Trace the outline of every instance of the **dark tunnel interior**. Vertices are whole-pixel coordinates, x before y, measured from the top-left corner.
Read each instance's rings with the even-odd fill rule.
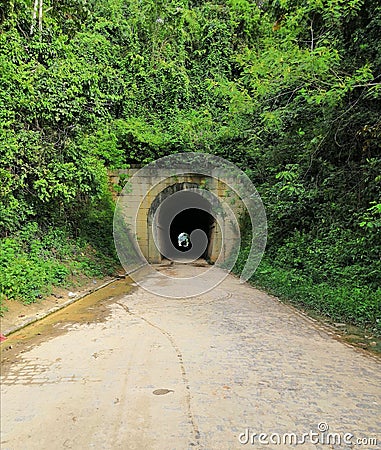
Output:
[[[210,211],[214,208],[214,204],[209,198],[191,189],[181,189],[174,192],[174,187],[172,185],[168,195],[159,195],[151,207],[153,222],[153,232],[162,258],[176,261],[180,259],[181,261],[192,260],[199,258],[204,258],[209,260],[210,254],[214,248],[214,244],[213,239],[216,222]],[[186,233],[189,240],[192,239],[193,243],[188,246],[183,242],[179,246],[179,234]]]
[[[195,208],[190,208],[182,211],[174,217],[170,227],[170,238],[174,247],[183,252],[187,251],[190,247],[186,248],[178,246],[178,237],[180,233],[184,232],[190,235],[195,229],[201,229],[206,234],[209,243],[210,239],[211,228],[214,222],[214,219],[211,214],[204,210]],[[201,257],[206,259],[207,255],[207,248],[205,252]]]

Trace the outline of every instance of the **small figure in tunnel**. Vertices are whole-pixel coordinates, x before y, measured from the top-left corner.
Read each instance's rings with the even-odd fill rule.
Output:
[[[188,233],[183,232],[178,235],[178,246],[181,247],[189,247],[190,242]]]

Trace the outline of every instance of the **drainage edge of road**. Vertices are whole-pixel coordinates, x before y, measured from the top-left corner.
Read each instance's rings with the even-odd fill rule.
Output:
[[[89,289],[75,297],[69,299],[65,302],[59,305],[57,305],[49,309],[42,313],[38,313],[30,317],[23,322],[7,330],[1,332],[2,336],[6,337],[22,329],[31,324],[43,319],[56,312],[80,300],[93,293],[98,291],[119,280],[124,279],[128,277],[133,273],[138,271],[148,264],[144,263],[126,271],[124,274],[117,276],[97,287]]]
[[[75,297],[69,299],[65,302],[59,305],[54,306],[51,308],[41,313],[38,313],[28,318],[23,322],[4,331],[2,331],[2,335],[6,337],[26,327],[31,324],[43,319],[56,312],[86,297],[91,294],[100,290],[117,281],[128,277],[127,273],[121,276],[115,277],[96,287],[89,289]]]

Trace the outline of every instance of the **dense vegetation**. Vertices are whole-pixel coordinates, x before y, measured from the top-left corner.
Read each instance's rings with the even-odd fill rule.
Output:
[[[0,6],[0,79],[1,101],[0,193],[1,211],[0,284],[3,296],[31,301],[44,285],[62,282],[74,270],[101,274],[106,266],[112,272],[114,256],[110,231],[113,205],[107,190],[106,168],[122,168],[131,163],[145,163],[172,152],[193,151],[209,152],[227,158],[241,167],[250,176],[264,200],[269,222],[268,249],[253,281],[286,298],[332,317],[381,330],[380,248],[381,204],[380,194],[381,170],[381,7],[378,0],[76,0],[51,1],[10,0]],[[236,269],[240,268],[246,251],[243,247]]]

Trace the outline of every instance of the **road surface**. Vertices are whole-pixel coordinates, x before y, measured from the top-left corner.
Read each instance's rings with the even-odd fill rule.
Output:
[[[312,321],[267,295],[229,275],[217,288],[199,297],[184,299],[161,298],[137,287],[129,293],[88,308],[79,319],[74,310],[47,331],[42,322],[36,337],[26,339],[16,352],[11,339],[2,344],[5,356],[2,373],[1,434],[1,450],[109,449],[166,450],[206,449],[211,450],[252,448],[261,449],[293,448],[297,440],[302,449],[358,448],[381,449],[381,374],[379,361],[336,340]],[[168,274],[187,276],[201,272],[205,268],[179,264],[161,269]]]

